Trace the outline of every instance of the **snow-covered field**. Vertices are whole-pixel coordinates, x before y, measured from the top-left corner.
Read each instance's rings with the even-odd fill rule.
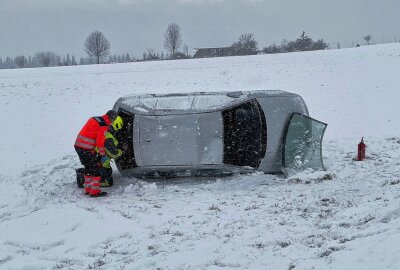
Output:
[[[400,43],[341,50],[209,59],[15,70],[0,70],[0,114],[3,120],[0,137],[0,269],[294,269],[400,269],[400,125],[397,118],[400,95]],[[119,96],[134,93],[157,93],[199,91],[250,90],[255,89],[281,89],[303,95],[312,117],[328,123],[324,143],[325,172],[306,171],[287,179],[279,175],[254,174],[212,179],[183,179],[171,181],[147,181],[124,178],[115,172],[115,186],[109,189],[109,196],[102,198],[89,198],[76,188],[74,170],[80,164],[72,147],[77,133],[89,116],[102,114],[112,106]],[[353,161],[361,135],[365,137],[368,159],[362,162]]]

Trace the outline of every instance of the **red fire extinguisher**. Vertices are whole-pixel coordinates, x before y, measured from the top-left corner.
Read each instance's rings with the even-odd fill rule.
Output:
[[[363,136],[359,144],[358,145],[358,151],[357,160],[360,161],[364,160],[365,159],[365,155],[366,145],[363,140]]]

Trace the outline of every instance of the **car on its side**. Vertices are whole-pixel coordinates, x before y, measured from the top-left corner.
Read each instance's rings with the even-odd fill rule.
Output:
[[[168,177],[222,175],[260,171],[267,173],[283,173],[287,174],[308,168],[323,170],[322,151],[322,138],[327,125],[309,117],[306,104],[302,97],[296,94],[278,90],[256,90],[254,91],[224,92],[202,92],[171,94],[151,94],[133,95],[122,97],[115,103],[114,108],[124,121],[124,128],[116,135],[120,143],[129,145],[121,158],[116,160],[117,167],[122,174],[137,177]]]

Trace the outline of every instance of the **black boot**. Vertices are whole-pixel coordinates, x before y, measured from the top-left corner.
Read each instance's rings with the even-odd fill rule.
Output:
[[[97,194],[90,194],[90,197],[103,197],[107,195],[107,192],[101,192]]]
[[[84,180],[85,168],[78,168],[80,169],[76,169],[76,179],[77,185],[79,188],[83,188],[84,186]]]

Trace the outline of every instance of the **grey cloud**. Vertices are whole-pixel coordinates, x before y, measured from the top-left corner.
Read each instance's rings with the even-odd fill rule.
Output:
[[[283,38],[291,40],[297,38],[303,30],[313,39],[321,38],[332,43],[341,42],[343,46],[362,41],[364,35],[371,34],[376,41],[394,39],[400,28],[400,21],[397,16],[400,12],[400,2],[396,0],[377,1],[373,0],[332,0],[327,1],[313,0],[166,0],[0,0],[0,31],[2,38],[0,45],[0,57],[13,56],[20,54],[32,54],[41,50],[52,50],[60,54],[70,53],[78,57],[84,56],[83,43],[89,33],[95,30],[101,30],[111,42],[111,52],[116,54],[128,52],[138,57],[150,47],[160,53],[163,49],[163,35],[168,24],[173,22],[179,24],[182,30],[184,42],[191,48],[229,46],[243,33],[253,32],[261,48],[274,43],[279,44]]]

